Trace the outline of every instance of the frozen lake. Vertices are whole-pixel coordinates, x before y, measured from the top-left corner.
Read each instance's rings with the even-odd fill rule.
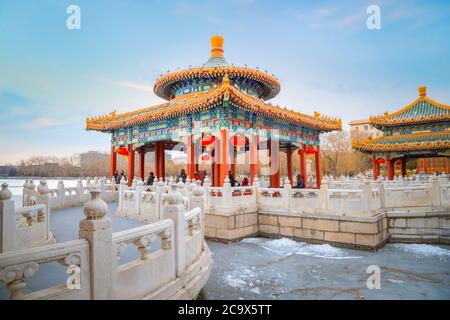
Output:
[[[285,239],[249,238],[237,243],[225,244],[207,241],[214,261],[210,278],[204,290],[206,299],[450,299],[450,246],[442,246],[423,244],[388,244],[380,250],[373,252],[339,248],[326,244],[308,244]],[[84,216],[81,208],[69,208],[52,213],[51,220],[52,230],[58,242],[78,239],[78,223]],[[40,266],[38,273],[29,280],[26,292],[37,290],[65,282],[67,276],[63,267],[56,263],[48,263]],[[108,216],[112,219],[114,232],[141,225],[141,223],[116,217],[114,213],[118,203],[110,203]],[[366,283],[368,277],[367,268],[373,265],[379,266],[381,273],[381,289],[368,290]],[[121,264],[136,258],[139,252],[130,245],[119,262]],[[0,282],[0,299],[6,299],[9,293]],[[154,243],[153,250],[159,249],[159,243]],[[20,195],[14,194],[21,199]]]

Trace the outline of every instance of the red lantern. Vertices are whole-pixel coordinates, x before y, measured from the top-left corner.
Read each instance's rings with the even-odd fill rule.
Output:
[[[203,153],[201,157],[202,161],[206,161],[210,160],[210,155],[207,153]]]
[[[214,136],[208,135],[210,136],[204,136],[201,141],[202,147],[205,147],[210,145],[214,143],[216,139],[216,137]]]
[[[317,152],[315,148],[311,146],[308,146],[306,152],[306,154],[315,154]]]
[[[400,167],[400,161],[396,161],[395,163],[395,167]]]
[[[248,145],[248,138],[247,138],[243,136],[234,136],[232,140],[232,144],[235,146],[244,146]]]
[[[376,158],[376,163],[380,164],[384,164],[385,163],[385,159],[383,158],[378,158],[377,160]]]
[[[306,153],[307,155],[314,154],[317,152],[315,148],[311,146],[308,146],[306,150]],[[298,157],[299,156],[301,155],[301,149],[297,150]]]
[[[124,156],[128,156],[129,154],[128,150],[126,149],[128,148],[122,147],[121,147],[117,149],[117,154]]]

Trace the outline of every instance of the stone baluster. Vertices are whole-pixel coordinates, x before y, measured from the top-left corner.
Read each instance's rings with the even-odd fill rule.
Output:
[[[10,266],[0,270],[0,280],[5,283],[7,288],[10,292],[10,299],[15,300],[20,299],[23,295],[22,290],[26,285],[25,279],[29,278],[35,274],[39,270],[39,265],[35,262],[29,262],[27,263]]]
[[[135,204],[136,212],[139,214],[141,214],[141,195],[144,188],[143,182],[140,180],[139,179],[136,183]]]
[[[371,186],[369,181],[365,181],[362,186],[361,189],[362,189],[361,204],[361,208],[362,212],[366,213],[366,212],[370,211],[371,205],[371,198],[372,200],[371,193]]]
[[[319,192],[319,200],[321,205],[321,209],[326,210],[328,209],[329,205],[329,196],[328,191],[329,187],[328,185],[328,181],[325,177],[322,181]]]
[[[80,205],[84,203],[85,202],[84,195],[84,188],[83,183],[81,179],[82,178],[79,178],[76,185],[77,200]]]
[[[257,175],[254,176],[252,187],[253,187],[254,197],[253,196],[256,206],[257,207],[259,203],[259,189],[261,185],[261,182]]]
[[[169,192],[166,197],[166,204],[163,208],[162,217],[164,219],[172,219],[174,223],[175,235],[176,270],[177,277],[181,277],[185,271],[185,228],[186,224],[185,217],[185,209],[182,196],[177,190],[176,185],[172,184],[170,188]]]
[[[22,200],[22,204],[24,207],[27,206],[27,200],[29,192],[30,183],[28,179],[26,179],[24,185],[23,183]]]
[[[232,203],[232,195],[230,179],[229,180],[228,174],[224,180],[224,182],[222,190],[222,199],[223,203],[227,205],[231,205]]]
[[[290,211],[291,205],[291,184],[287,176],[284,181],[282,193],[283,193],[283,202],[288,211]]]
[[[15,205],[13,200],[11,200],[12,192],[8,189],[8,185],[5,183],[3,183],[0,190],[0,240],[0,253],[10,251],[12,247],[14,239],[14,235],[13,233],[16,228]]]
[[[203,187],[205,191],[206,194],[205,199],[205,209],[208,210],[209,210],[211,202],[210,204],[210,200],[211,194],[209,190],[209,189],[211,186],[211,182],[209,176],[206,176],[204,179],[203,183]]]
[[[441,205],[441,186],[439,178],[437,176],[433,176],[431,179],[431,186],[432,206],[435,207],[440,207]]]
[[[160,179],[157,184],[156,187],[156,196],[155,201],[157,205],[157,214],[158,218],[161,218],[162,214],[165,197],[165,184],[163,180],[161,179]]]
[[[65,192],[65,187],[64,182],[63,180],[59,180],[57,186],[57,203],[56,208],[60,209],[64,208]],[[37,188],[39,189],[39,187]],[[39,190],[37,191],[39,192]]]
[[[190,203],[189,210],[191,210],[197,207],[201,208],[201,209],[204,214],[205,208],[205,191],[201,186],[199,181],[197,181],[197,183],[193,186],[191,195],[190,196]]]
[[[112,224],[110,218],[106,216],[108,209],[107,204],[101,199],[99,190],[93,190],[91,193],[91,198],[84,206],[84,213],[86,218],[80,221],[79,228],[79,238],[88,240],[90,247],[90,266],[91,296],[93,300],[110,300],[115,298],[115,277],[117,265],[116,260],[116,251],[113,250],[112,233]]]
[[[127,188],[127,183],[124,178],[120,180],[119,193],[119,202],[118,209],[119,207],[119,212],[123,212],[123,202],[124,192]]]
[[[48,187],[47,183],[45,179],[44,179],[40,181],[40,185],[38,186],[37,190],[39,194],[37,201],[37,203],[46,205],[45,214],[45,219],[47,232],[47,236],[46,238],[48,239],[51,233],[50,228],[50,210],[51,212],[50,200],[51,196],[50,195],[50,191]]]

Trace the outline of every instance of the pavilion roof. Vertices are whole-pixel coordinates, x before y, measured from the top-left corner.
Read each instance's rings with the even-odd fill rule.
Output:
[[[113,112],[106,115],[88,118],[86,120],[86,127],[88,130],[105,131],[109,131],[141,124],[154,122],[206,109],[221,102],[226,99],[250,111],[279,120],[293,123],[323,131],[341,130],[342,126],[341,120],[321,115],[317,112],[312,116],[270,104],[250,95],[241,92],[231,84],[227,76],[225,76],[221,84],[215,88],[202,92],[196,92],[180,96],[173,99],[168,102],[135,111],[119,114]]]
[[[373,139],[369,138],[362,141],[354,141],[352,146],[356,149],[363,152],[392,152],[415,151],[442,150],[450,150],[450,131],[444,131],[442,132],[432,132],[416,133],[387,136],[383,136]]]
[[[370,124],[378,128],[415,124],[432,123],[444,121],[450,121],[450,106],[445,105],[432,100],[426,96],[426,87],[424,86],[418,88],[420,97],[407,106],[396,112],[392,113],[386,113],[380,116],[375,116],[370,118]]]

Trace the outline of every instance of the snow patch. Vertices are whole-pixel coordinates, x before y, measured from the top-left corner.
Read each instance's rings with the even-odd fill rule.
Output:
[[[229,272],[225,273],[222,279],[223,282],[227,285],[234,288],[243,289],[254,286],[253,284],[256,274],[254,271],[243,265],[236,265],[234,270]]]
[[[393,248],[394,247],[400,250],[414,255],[419,258],[431,257],[435,256],[445,260],[446,257],[450,257],[450,250],[439,247],[439,246],[427,244],[393,244]]]
[[[402,280],[391,279],[387,279],[389,282],[394,283],[404,283],[404,281]]]
[[[280,255],[284,255],[288,256],[294,254],[302,255],[320,258],[333,259],[352,259],[363,258],[360,256],[353,256],[349,255],[342,249],[334,247],[328,244],[308,244],[303,242],[299,242],[286,238],[271,240],[260,238],[248,238],[241,241],[244,243],[256,244],[265,249]]]

